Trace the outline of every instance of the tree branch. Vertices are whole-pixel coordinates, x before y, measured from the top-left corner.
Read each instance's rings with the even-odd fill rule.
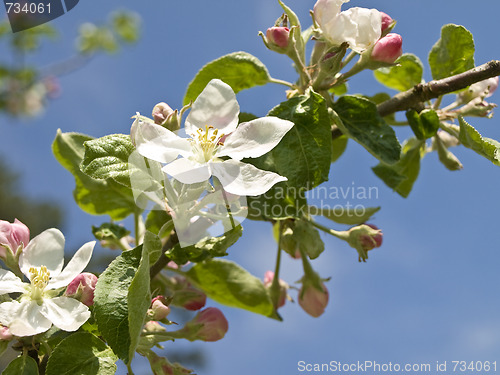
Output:
[[[379,114],[384,117],[393,113],[413,108],[420,108],[423,102],[436,98],[442,95],[466,88],[472,84],[490,78],[500,75],[500,60],[494,60],[462,73],[439,80],[434,80],[423,84],[419,84],[409,90],[397,94],[393,97],[377,106]]]
[[[168,264],[170,260],[165,254],[166,251],[172,248],[179,242],[177,234],[173,230],[172,232],[162,249],[162,254],[156,262],[150,269],[150,278],[152,279]]]

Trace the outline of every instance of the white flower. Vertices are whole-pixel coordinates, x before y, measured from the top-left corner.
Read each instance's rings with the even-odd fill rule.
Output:
[[[239,161],[244,158],[254,158],[262,155],[273,149],[293,126],[292,122],[273,117],[260,118],[238,125],[239,106],[234,93],[230,86],[219,80],[212,80],[194,102],[185,123],[185,130],[190,138],[182,138],[170,131],[154,123],[145,121],[138,116],[133,126],[132,136],[138,151],[144,157],[163,163],[170,163],[163,167],[164,172],[185,184],[192,184],[206,181],[212,176],[216,176],[227,192],[238,195],[253,196],[263,194],[275,184],[287,179],[275,173],[258,169],[252,165]],[[226,161],[221,157],[230,157]]]
[[[22,272],[30,281],[28,284],[9,271],[0,268],[0,295],[11,293],[23,293],[17,300],[0,303],[0,322],[3,326],[7,326],[12,334],[16,336],[31,336],[47,331],[53,324],[62,330],[69,331],[75,331],[90,318],[90,311],[84,304],[75,299],[58,295],[57,289],[67,286],[87,265],[91,257],[95,243],[95,241],[84,244],[75,254],[63,270],[65,237],[59,230],[52,228],[43,232],[31,240],[19,258],[19,266]]]
[[[341,5],[350,0],[318,0],[314,7],[314,16],[324,35],[329,42],[337,46],[345,42],[349,43],[349,48],[358,53],[362,53],[369,48],[374,45],[381,36],[382,26],[382,15],[378,10],[356,7],[340,12]]]

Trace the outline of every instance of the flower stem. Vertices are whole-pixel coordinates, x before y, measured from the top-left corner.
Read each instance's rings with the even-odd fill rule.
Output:
[[[277,308],[280,296],[279,274],[280,270],[282,248],[281,247],[281,240],[283,228],[283,221],[279,221],[279,228],[278,243],[276,263],[275,268],[274,275],[270,290],[271,298],[275,309]]]
[[[280,84],[288,87],[292,89],[296,89],[297,88],[296,85],[293,84],[287,81],[274,78],[270,77],[272,78],[269,78],[269,82],[272,83]]]
[[[335,237],[343,240],[347,240],[348,236],[346,232],[344,231],[336,231],[332,229],[326,227],[322,225],[311,219],[304,218],[304,219],[317,228]]]

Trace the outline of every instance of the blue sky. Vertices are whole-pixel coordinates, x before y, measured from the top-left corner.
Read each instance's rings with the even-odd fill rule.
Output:
[[[166,348],[194,346],[205,350],[208,366],[198,373],[208,375],[299,374],[297,362],[347,362],[371,360],[381,363],[431,363],[456,360],[497,360],[500,367],[500,329],[498,211],[499,169],[464,147],[455,151],[464,165],[464,171],[450,173],[439,162],[435,153],[424,158],[420,177],[408,199],[403,199],[388,189],[369,169],[377,161],[361,147],[351,142],[346,153],[332,168],[327,186],[373,186],[378,188],[379,196],[369,201],[353,202],[383,207],[373,220],[384,232],[384,246],[371,252],[368,264],[359,264],[354,250],[334,238],[323,236],[327,249],[313,265],[325,277],[329,277],[330,303],[322,317],[315,319],[305,314],[297,304],[288,303],[281,311],[285,321],[281,323],[245,312],[221,307],[228,317],[230,328],[225,340],[215,343],[167,343]],[[72,55],[75,24],[102,20],[113,9],[125,8],[136,11],[142,18],[142,38],[136,46],[126,48],[116,56],[98,56],[81,70],[61,78],[62,96],[50,104],[46,113],[31,121],[0,117],[2,152],[13,168],[23,173],[22,188],[29,196],[58,198],[66,205],[67,221],[62,229],[70,245],[76,247],[91,239],[90,226],[105,222],[107,217],[92,217],[80,211],[72,199],[73,179],[52,157],[50,146],[57,130],[83,132],[97,137],[112,133],[129,133],[130,117],[137,111],[148,114],[156,102],[164,101],[179,109],[187,85],[202,65],[224,54],[240,50],[254,54],[266,64],[274,77],[293,81],[295,77],[288,58],[266,50],[256,32],[265,30],[282,14],[276,1],[233,2],[228,0],[177,2],[110,0],[98,3],[83,0],[70,13],[52,23],[63,32],[57,44],[46,43],[33,61],[42,65]],[[437,40],[443,24],[454,23],[466,26],[475,36],[477,65],[500,57],[497,26],[500,3],[494,0],[483,0],[478,8],[465,1],[374,1],[350,1],[349,6],[377,7],[399,21],[395,30],[403,36],[403,51],[417,54],[426,66],[426,78],[430,79],[427,58],[428,51]],[[244,222],[245,235],[230,251],[229,259],[235,260],[259,277],[274,266],[275,247],[269,226],[263,223]],[[285,97],[281,87],[268,85],[237,94],[242,110],[262,116]],[[372,78],[371,72],[365,72],[350,82],[351,92],[372,94],[385,89]],[[500,140],[499,118],[470,120],[483,135]],[[305,26],[310,24],[309,12],[315,1],[291,0],[286,3],[295,10]],[[282,277],[292,285],[302,276],[300,263],[286,258]],[[401,141],[409,134],[407,130],[397,130]],[[138,360],[137,373],[149,373]],[[491,101],[499,101],[496,93]]]

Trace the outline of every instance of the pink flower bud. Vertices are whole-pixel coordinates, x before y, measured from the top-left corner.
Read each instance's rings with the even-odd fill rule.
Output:
[[[174,110],[167,104],[163,102],[161,102],[156,105],[153,109],[152,114],[154,120],[156,124],[161,125],[171,116],[174,114]]]
[[[188,310],[195,311],[200,309],[205,306],[206,302],[206,295],[201,291],[190,286],[175,291],[173,298],[172,304],[176,306],[182,307]]]
[[[382,244],[383,239],[383,235],[381,231],[380,231],[378,227],[372,224],[364,224],[367,226],[375,230],[379,231],[379,232],[373,235],[365,234],[361,235],[360,238],[360,242],[364,250],[368,251],[381,246]]]
[[[371,56],[372,60],[386,63],[393,64],[402,54],[402,37],[398,34],[394,33],[390,33],[378,40],[373,49]]]
[[[266,36],[269,44],[285,49],[288,47],[290,30],[286,27],[272,27],[267,29]]]
[[[154,375],[176,375],[193,374],[192,370],[185,368],[178,363],[172,363],[167,359],[163,357],[160,357],[153,353],[150,353],[148,356],[149,361]]]
[[[287,295],[287,291],[289,287],[289,286],[286,282],[281,279],[279,279],[280,291],[280,293],[278,301],[277,308],[281,307],[285,304]],[[266,288],[271,288],[272,283],[274,278],[274,272],[268,270],[265,274],[263,283]]]
[[[12,224],[7,221],[0,220],[0,257],[5,259],[6,254],[5,253],[6,249],[4,248],[9,248],[14,255],[28,245],[30,236],[30,233],[28,227],[17,219],[16,218]]]
[[[218,308],[210,307],[199,312],[191,321],[186,324],[186,327],[192,327],[198,325],[203,325],[196,333],[194,339],[211,342],[219,340],[223,338],[228,330],[228,323],[222,312]]]
[[[92,306],[94,302],[94,292],[95,288],[98,278],[94,274],[88,273],[81,273],[72,280],[69,284],[64,294],[65,296],[77,299],[78,300],[87,306]]]
[[[390,16],[383,12],[380,12],[380,13],[382,17],[382,27],[381,29],[382,33],[390,26],[393,21],[393,20]]]
[[[151,319],[154,320],[162,320],[166,318],[169,314],[171,310],[170,311],[170,307],[166,304],[165,296],[158,296],[154,298],[153,298],[149,314]]]
[[[314,317],[318,317],[322,315],[328,303],[329,295],[328,291],[325,285],[322,282],[321,285],[323,290],[320,290],[308,283],[307,283],[302,286],[299,292],[299,304],[305,312]]]
[[[10,332],[9,328],[5,326],[0,325],[0,341],[8,341],[12,340],[13,336]]]

